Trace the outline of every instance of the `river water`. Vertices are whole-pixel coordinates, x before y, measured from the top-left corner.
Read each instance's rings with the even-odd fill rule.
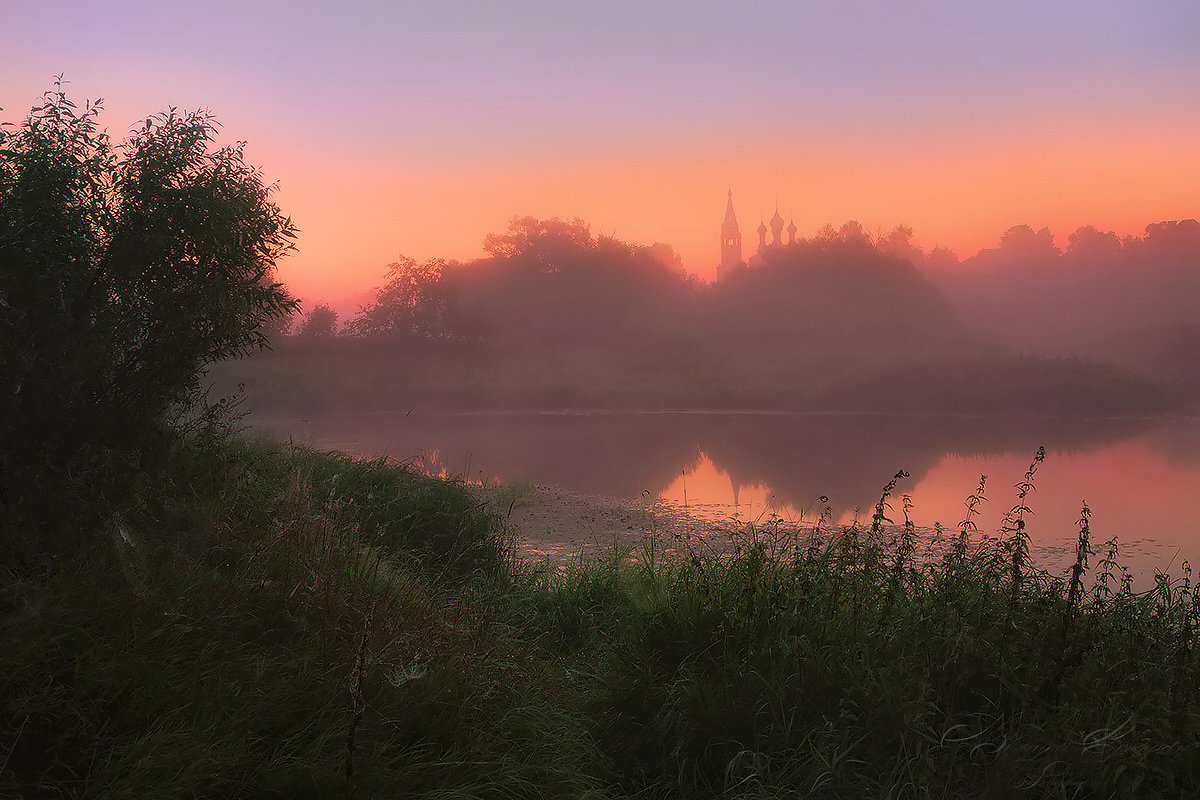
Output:
[[[910,497],[914,523],[927,532],[937,523],[953,530],[966,515],[965,501],[986,474],[986,499],[976,520],[979,533],[996,535],[1039,446],[1046,447],[1046,459],[1037,468],[1026,522],[1038,557],[1048,569],[1059,573],[1071,562],[1083,503],[1090,507],[1092,544],[1100,552],[1104,541],[1118,536],[1123,559],[1140,586],[1152,581],[1156,569],[1179,576],[1184,559],[1200,564],[1200,419],[1185,416],[1099,419],[736,412],[505,412],[441,413],[416,411],[396,413],[339,413],[305,418],[250,420],[256,428],[315,447],[415,462],[430,472],[456,475],[470,481],[549,484],[597,495],[671,504],[716,521],[765,522],[777,517],[790,524],[811,525],[827,504],[838,522],[869,521],[885,484],[901,469],[909,474],[895,486],[890,519],[903,522],[902,496]]]

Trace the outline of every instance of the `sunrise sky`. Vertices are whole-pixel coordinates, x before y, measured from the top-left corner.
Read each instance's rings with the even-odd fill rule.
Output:
[[[583,217],[594,230],[634,242],[671,242],[691,270],[708,277],[715,271],[726,190],[731,187],[748,251],[758,222],[778,208],[807,235],[824,224],[856,219],[872,230],[911,224],[918,245],[947,245],[964,256],[993,243],[1014,223],[1051,227],[1061,243],[1080,224],[1139,234],[1147,222],[1200,216],[1200,8],[1196,0],[928,2],[743,2],[639,0],[468,2],[137,1],[0,0],[0,119],[19,120],[60,72],[77,102],[104,97],[109,133],[122,135],[137,121],[169,106],[210,109],[279,187],[277,201],[301,229],[298,252],[281,265],[280,275],[308,304],[326,299],[351,310],[398,256],[470,258],[480,254],[484,235],[505,230],[512,215]]]

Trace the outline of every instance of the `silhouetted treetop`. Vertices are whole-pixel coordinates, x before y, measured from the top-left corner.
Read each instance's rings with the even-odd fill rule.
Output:
[[[907,258],[882,252],[875,240],[859,223],[852,221],[837,228],[826,226],[813,237],[762,252],[747,269],[731,273],[707,291],[704,315],[730,339],[742,339],[763,346],[775,339],[788,342],[792,347],[826,347],[837,350],[851,344],[881,352],[900,347],[928,346],[935,339],[952,337],[961,329],[957,318],[936,287]],[[889,238],[892,245],[907,243],[907,230],[899,229]]]
[[[483,244],[490,257],[455,266],[445,277],[462,315],[479,335],[492,339],[559,341],[606,341],[646,334],[649,328],[660,327],[686,303],[686,297],[697,282],[686,273],[670,245],[635,245],[607,235],[593,236],[584,221],[515,217],[507,234],[487,236]]]
[[[929,251],[922,259],[921,264],[922,268],[933,271],[940,270],[956,268],[961,262],[956,253],[949,248],[942,246],[936,246]]]
[[[530,216],[512,218],[508,233],[487,235],[482,245],[490,257],[466,265],[471,270],[491,270],[502,273],[523,268],[550,275],[563,275],[565,279],[572,277],[569,273],[594,272],[610,280],[619,273],[642,278],[654,273],[673,281],[687,280],[687,274],[670,244],[658,243],[648,246],[630,243],[609,235],[592,236],[588,223],[576,218],[567,222],[557,217],[543,220]]]
[[[1005,256],[1009,257],[1041,260],[1058,256],[1059,250],[1055,243],[1052,231],[1045,227],[1036,231],[1029,225],[1022,224],[1010,228],[1002,235],[999,245],[999,249]]]
[[[494,258],[528,260],[556,270],[576,259],[579,255],[596,247],[596,240],[591,236],[589,224],[578,218],[568,221],[555,217],[547,220],[540,220],[531,216],[514,216],[510,222],[509,231],[504,234],[488,234],[483,241],[484,250]]]
[[[322,303],[315,306],[305,317],[300,326],[298,335],[309,338],[325,338],[334,336],[337,332],[337,326],[338,314],[330,305]]]
[[[1079,228],[1069,235],[1067,248],[1065,254],[1081,261],[1098,262],[1109,262],[1119,257],[1121,253],[1122,242],[1115,232],[1103,232],[1090,225]]]
[[[912,227],[905,225],[899,225],[891,231],[876,238],[876,247],[882,253],[916,263],[924,257],[923,251],[913,243],[912,238],[915,232]]]
[[[1145,249],[1151,253],[1162,256],[1195,256],[1200,253],[1200,222],[1195,219],[1187,219],[1182,221],[1167,221],[1151,224],[1146,227],[1146,235],[1143,241]]]
[[[431,339],[461,338],[465,333],[453,311],[454,296],[446,277],[449,266],[443,259],[432,259],[422,264],[409,257],[403,257],[387,266],[387,282],[377,290],[375,300],[361,309],[359,315],[346,325],[347,332],[353,335],[396,338]]]

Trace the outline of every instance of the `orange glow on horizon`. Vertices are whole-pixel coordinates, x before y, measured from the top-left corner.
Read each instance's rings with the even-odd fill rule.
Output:
[[[582,217],[594,231],[644,245],[660,241],[672,244],[687,269],[708,280],[715,274],[725,190],[731,185],[747,256],[753,252],[757,222],[773,213],[776,195],[782,215],[796,221],[800,236],[811,235],[822,226],[857,219],[869,230],[885,231],[903,223],[915,228],[914,241],[926,250],[945,245],[964,258],[996,243],[1007,228],[1019,224],[1051,228],[1062,247],[1071,231],[1088,224],[1123,235],[1141,235],[1149,222],[1200,216],[1193,187],[1200,183],[1200,163],[1191,156],[1191,138],[1149,126],[1139,131],[1059,131],[1051,141],[1035,134],[999,141],[907,143],[813,142],[792,147],[777,141],[723,150],[723,143],[695,142],[668,149],[640,149],[631,144],[605,151],[491,153],[416,164],[400,155],[378,156],[349,153],[326,156],[255,148],[252,154],[281,184],[276,200],[300,228],[299,250],[280,264],[280,277],[307,301],[367,296],[382,280],[386,265],[401,256],[467,260],[481,256],[484,235],[504,231],[513,215]]]
[[[1185,106],[1155,115],[1138,108],[1118,117],[1112,109],[1075,109],[1074,115],[1021,120],[994,114],[906,128],[862,122],[859,128],[805,129],[802,119],[760,124],[748,118],[741,132],[655,129],[574,138],[503,141],[456,138],[405,146],[400,138],[331,146],[328,134],[297,135],[274,119],[275,108],[215,106],[224,143],[247,139],[247,158],[280,188],[274,198],[300,229],[297,252],[280,262],[278,276],[308,304],[329,300],[349,314],[382,282],[387,264],[402,256],[467,260],[481,256],[484,236],[505,230],[512,216],[583,218],[595,233],[610,234],[634,243],[671,243],[687,269],[705,279],[713,278],[719,258],[718,235],[727,189],[731,188],[747,255],[753,251],[756,225],[776,209],[798,225],[800,237],[854,218],[873,232],[908,224],[921,248],[948,247],[964,258],[996,243],[1007,228],[1020,224],[1051,228],[1062,247],[1070,233],[1084,224],[1126,235],[1141,235],[1147,223],[1200,217],[1200,160],[1195,157],[1193,132],[1200,128],[1200,111]],[[145,102],[83,78],[73,87],[78,99],[107,94],[102,123],[118,141],[145,110]],[[152,85],[150,110],[172,100],[186,109],[206,95],[197,77],[184,88]],[[17,96],[3,111],[4,119],[20,120],[25,103]]]
[[[1072,4],[928,3],[776,3],[768,9],[724,3],[671,4],[437,3],[286,4],[278,0],[240,4],[237,26],[197,4],[129,0],[115,4],[7,3],[0,45],[7,57],[0,79],[0,120],[19,121],[60,73],[77,104],[105,97],[103,125],[117,142],[141,119],[170,107],[211,109],[222,125],[221,144],[245,139],[248,159],[281,187],[276,199],[300,228],[299,251],[280,264],[279,277],[309,303],[368,296],[396,257],[469,259],[480,255],[484,235],[503,231],[513,215],[576,217],[632,243],[671,243],[689,271],[710,278],[719,260],[718,233],[727,189],[732,188],[744,240],[754,245],[754,227],[778,208],[804,235],[854,218],[872,231],[909,225],[921,247],[947,246],[965,257],[993,244],[1014,224],[1050,227],[1062,242],[1079,225],[1139,235],[1147,223],[1200,216],[1195,133],[1200,127],[1194,4],[1173,0],[1104,4],[1082,13]]]

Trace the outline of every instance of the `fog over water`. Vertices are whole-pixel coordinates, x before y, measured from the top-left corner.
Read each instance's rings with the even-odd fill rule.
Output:
[[[826,497],[837,521],[850,525],[856,516],[867,524],[883,485],[901,468],[911,474],[896,487],[891,518],[902,523],[900,496],[910,495],[914,521],[920,528],[955,527],[965,515],[965,498],[974,491],[981,474],[988,474],[987,498],[977,522],[981,534],[998,534],[1003,514],[1016,502],[1016,488],[1040,443],[1048,453],[1036,476],[1028,530],[1050,567],[1056,555],[1065,567],[1084,499],[1093,510],[1092,535],[1095,546],[1117,535],[1132,569],[1143,576],[1200,555],[1200,423],[1188,418],[1080,420],[963,417],[943,418],[862,414],[725,413],[412,413],[333,413],[311,418],[262,421],[263,430],[320,448],[340,449],[364,456],[387,456],[473,481],[549,483],[604,497],[670,503],[716,522],[769,522],[773,513],[789,524],[812,526]]]

